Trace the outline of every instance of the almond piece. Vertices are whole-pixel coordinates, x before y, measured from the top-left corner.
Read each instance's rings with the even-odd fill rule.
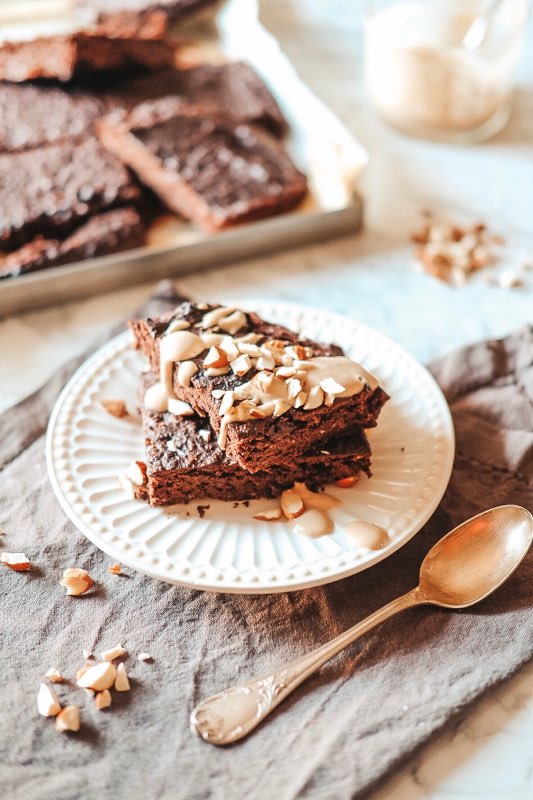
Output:
[[[118,563],[116,563],[110,566],[109,566],[107,570],[110,574],[119,575],[123,574],[122,566]]]
[[[324,392],[320,386],[313,386],[309,392],[307,401],[304,406],[303,405],[304,410],[312,410],[321,406],[324,400]]]
[[[203,367],[207,369],[212,368],[216,369],[228,367],[229,363],[228,358],[224,350],[220,346],[212,345],[203,361]]]
[[[75,732],[79,731],[80,727],[80,714],[78,706],[70,705],[64,708],[58,715],[55,722],[55,728],[60,732],[66,732],[70,731]]]
[[[103,408],[111,415],[117,418],[123,418],[128,416],[127,406],[123,400],[106,400],[104,399],[100,401]]]
[[[282,353],[287,345],[287,341],[276,339],[271,339],[263,342],[260,349],[266,348],[267,351]]]
[[[296,409],[301,407],[304,406],[307,400],[307,394],[303,391],[299,393],[295,399],[294,406]]]
[[[354,486],[358,481],[358,476],[349,476],[344,478],[343,478],[336,481],[336,486],[343,488],[350,488]]]
[[[27,571],[31,569],[31,563],[24,553],[18,553],[2,552],[0,555],[0,562],[14,571]]]
[[[165,330],[163,335],[168,335],[175,332],[185,330],[190,327],[190,323],[185,320],[181,319],[176,319],[171,321]]]
[[[169,398],[167,407],[169,412],[177,416],[189,416],[194,414],[192,407],[184,401],[177,399],[173,398]]]
[[[242,354],[246,354],[253,357],[259,357],[261,354],[260,348],[256,344],[239,340],[237,343],[237,347]]]
[[[265,510],[254,515],[253,518],[257,520],[264,521],[273,521],[278,520],[282,517],[282,513],[281,508],[271,509]]]
[[[130,685],[125,666],[122,662],[118,666],[114,686],[115,690],[121,692],[130,691]]]
[[[147,467],[143,461],[135,460],[130,463],[124,474],[128,478],[137,486],[141,486],[146,483]]]
[[[325,493],[319,493],[311,491],[304,483],[296,482],[291,489],[301,497],[306,506],[308,506],[326,511],[339,504],[340,500],[332,495]]]
[[[94,584],[94,582],[86,570],[77,568],[67,568],[63,573],[63,578],[58,582],[63,586],[67,588],[67,595],[75,596],[80,595],[88,591]]]
[[[93,658],[93,652],[89,650],[84,648],[82,651],[82,653],[85,659],[88,659]]]
[[[276,400],[273,412],[273,416],[276,417],[282,416],[285,413],[292,408],[291,403],[283,400]]]
[[[75,675],[76,682],[77,681],[79,681],[82,677],[93,665],[89,664],[86,664],[79,669],[78,669]]]
[[[211,430],[207,429],[200,429],[198,432],[199,437],[206,443],[210,441],[212,437],[212,435]]]
[[[295,378],[291,378],[291,379],[287,381],[287,385],[288,397],[296,399],[302,390],[302,386],[301,381]]]
[[[197,365],[192,361],[183,361],[179,363],[177,372],[177,376],[178,382],[180,386],[186,387],[190,386],[191,378],[195,375],[198,370]]]
[[[219,346],[226,354],[227,358],[230,363],[239,357],[240,353],[239,349],[234,339],[230,336],[224,336],[221,341]]]
[[[205,369],[205,374],[209,377],[215,377],[227,374],[229,371],[229,365],[225,367],[216,368],[212,367]]]
[[[41,683],[38,691],[37,700],[37,707],[39,714],[46,717],[55,716],[61,711],[61,706],[58,698],[55,692],[51,687],[44,683]]]
[[[251,369],[252,365],[249,355],[243,354],[236,358],[231,362],[230,367],[233,373],[239,377],[243,376]]]
[[[286,519],[294,519],[300,516],[304,511],[304,503],[300,495],[292,489],[288,489],[283,492],[280,499],[281,509]]]
[[[97,692],[95,699],[95,705],[98,710],[102,710],[111,706],[112,700],[111,694],[107,688],[101,692]]]
[[[149,654],[145,652],[140,652],[137,657],[139,661],[145,662],[152,661],[153,657]]]
[[[206,346],[206,349],[214,345],[220,345],[220,344],[224,337],[222,334],[214,333],[203,333],[200,338]]]
[[[342,393],[346,391],[346,387],[342,386],[332,377],[329,377],[324,379],[320,382],[320,386],[325,393],[332,395],[337,395]]]
[[[127,650],[121,646],[118,645],[114,647],[104,651],[101,653],[100,657],[102,661],[110,662],[117,658],[127,655]]]
[[[246,325],[246,316],[242,311],[236,310],[231,314],[219,320],[218,324],[221,329],[229,333],[233,334]]]
[[[219,415],[224,416],[232,409],[235,398],[234,392],[230,391],[226,391],[222,399],[219,409]]]
[[[262,355],[257,358],[255,366],[257,370],[273,370],[276,365],[273,355],[269,354],[270,355]]]
[[[78,686],[95,690],[96,691],[101,691],[105,689],[109,689],[113,684],[116,676],[116,667],[110,662],[106,661],[97,664],[86,669],[77,682]]]
[[[50,668],[45,674],[45,677],[52,683],[64,683],[64,677],[58,669],[54,668]]]

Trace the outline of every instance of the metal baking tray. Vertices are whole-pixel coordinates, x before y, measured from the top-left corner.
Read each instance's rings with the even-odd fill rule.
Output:
[[[296,163],[309,177],[310,195],[296,211],[211,234],[204,233],[171,216],[158,220],[150,230],[147,245],[137,249],[74,263],[0,281],[0,317],[95,294],[126,286],[218,266],[241,259],[355,232],[360,228],[362,220],[362,200],[356,189],[359,175],[367,160],[366,152],[330,109],[321,102],[300,79],[275,39],[259,22],[258,3],[247,0],[229,0],[218,15],[215,41],[205,30],[203,43],[190,47],[189,60],[245,60],[252,64],[272,91],[291,127],[291,133],[287,144]]]

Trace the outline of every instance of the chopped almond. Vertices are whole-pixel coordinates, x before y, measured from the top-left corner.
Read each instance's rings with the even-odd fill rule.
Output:
[[[137,486],[142,486],[146,483],[147,467],[143,461],[137,460],[133,460],[123,474],[128,478]]]
[[[114,686],[115,690],[121,692],[130,691],[130,685],[126,669],[123,663],[120,663],[118,666]]]
[[[54,668],[50,668],[45,674],[45,677],[52,683],[60,683],[64,682],[64,677],[58,669]]]
[[[350,488],[354,486],[358,481],[358,476],[349,476],[344,478],[343,478],[336,481],[336,485],[341,488]]]
[[[300,495],[296,492],[290,489],[283,492],[280,500],[282,512],[287,519],[294,519],[300,516],[304,511],[304,503]]]
[[[118,563],[116,563],[108,567],[107,571],[111,574],[118,575],[122,575],[123,573],[122,566]]]
[[[101,404],[106,411],[111,415],[117,418],[123,418],[129,415],[127,409],[125,402],[121,400],[106,400],[101,400]]]
[[[154,660],[153,659],[153,657],[149,654],[145,652],[140,652],[137,657],[139,661],[145,662]]]
[[[104,651],[101,654],[101,660],[109,662],[114,660],[127,654],[126,649],[119,645]]]
[[[39,714],[46,717],[55,716],[61,711],[61,706],[58,698],[54,690],[48,685],[41,682],[37,697],[37,706]]]
[[[111,706],[112,700],[111,694],[107,688],[102,691],[97,693],[95,700],[95,705],[98,710],[102,710]]]
[[[80,728],[80,716],[79,707],[72,705],[68,705],[57,716],[55,724],[55,728],[60,732],[77,732]]]
[[[169,398],[167,406],[169,412],[177,416],[189,416],[194,414],[192,407],[184,401],[177,399],[173,398]]]
[[[229,363],[226,352],[220,347],[214,344],[209,350],[203,362],[204,368],[215,368],[215,369],[228,367]]]
[[[116,676],[116,669],[112,663],[108,662],[102,662],[88,668],[83,673],[77,681],[78,685],[83,688],[89,688],[97,691],[101,691],[105,689],[109,689],[113,684]]]
[[[24,553],[18,553],[2,552],[0,555],[0,562],[14,571],[27,571],[31,569],[31,563]]]
[[[63,573],[63,577],[59,583],[63,586],[67,588],[67,595],[74,596],[80,595],[88,591],[94,584],[94,582],[86,570],[77,568],[67,568]]]
[[[262,521],[273,521],[281,519],[282,513],[281,508],[276,508],[274,509],[268,509],[258,513],[253,516],[254,519]]]

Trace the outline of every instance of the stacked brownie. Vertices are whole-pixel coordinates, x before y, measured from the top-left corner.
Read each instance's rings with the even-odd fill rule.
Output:
[[[164,207],[210,231],[294,209],[308,190],[304,175],[294,166],[281,140],[288,127],[271,93],[250,66],[243,63],[179,67],[180,40],[170,37],[168,27],[216,5],[215,0],[77,0],[79,23],[70,34],[0,43],[0,278],[10,277],[60,264],[140,246],[146,241],[148,222]]]
[[[167,505],[205,496],[233,500],[276,496],[299,481],[316,490],[331,482],[370,473],[370,448],[364,430],[375,426],[381,409],[388,397],[375,378],[360,365],[346,358],[339,347],[303,339],[283,326],[266,322],[254,314],[237,309],[183,301],[172,313],[157,319],[136,320],[130,323],[136,346],[147,357],[148,369],[141,382],[141,409],[145,434],[146,462],[133,480],[135,495],[147,498],[152,505]]]

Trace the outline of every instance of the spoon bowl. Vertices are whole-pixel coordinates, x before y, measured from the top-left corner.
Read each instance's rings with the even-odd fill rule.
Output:
[[[479,602],[498,588],[513,572],[525,556],[533,540],[533,517],[526,509],[515,505],[504,505],[481,513],[458,526],[437,542],[424,559],[420,571],[420,594],[427,602],[447,608],[464,608]]]

